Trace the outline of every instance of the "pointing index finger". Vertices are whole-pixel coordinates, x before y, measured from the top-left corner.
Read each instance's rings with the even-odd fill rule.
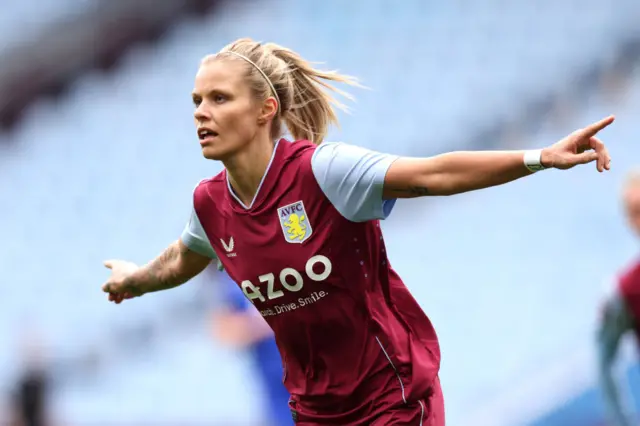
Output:
[[[584,128],[584,132],[589,136],[592,136],[607,127],[614,122],[615,116],[611,115],[607,117]]]

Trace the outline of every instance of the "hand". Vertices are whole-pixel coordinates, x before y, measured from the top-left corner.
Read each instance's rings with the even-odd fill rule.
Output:
[[[111,270],[111,275],[107,281],[102,287],[103,292],[109,293],[108,300],[118,304],[127,299],[143,295],[139,291],[128,283],[127,282],[128,277],[138,270],[138,266],[131,262],[120,260],[108,260],[104,262],[104,266]]]
[[[596,167],[599,172],[610,169],[610,156],[603,142],[595,136],[598,132],[607,127],[614,121],[615,116],[610,116],[583,128],[575,131],[563,139],[551,146],[542,150],[541,159],[542,166],[551,167],[564,170],[569,169],[577,165],[590,163],[596,160]]]

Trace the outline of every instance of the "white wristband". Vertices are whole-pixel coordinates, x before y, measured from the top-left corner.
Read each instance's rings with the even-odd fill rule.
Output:
[[[546,169],[541,163],[541,156],[542,150],[527,150],[524,154],[524,159],[523,157],[525,167],[530,171],[536,173],[534,172],[540,171]]]

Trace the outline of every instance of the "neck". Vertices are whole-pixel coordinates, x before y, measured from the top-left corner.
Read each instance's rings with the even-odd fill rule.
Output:
[[[252,142],[243,150],[224,162],[225,169],[226,168],[230,183],[237,197],[242,201],[245,206],[249,206],[252,202],[256,194],[261,181],[267,170],[268,165],[271,159],[275,145],[270,139],[266,139]]]

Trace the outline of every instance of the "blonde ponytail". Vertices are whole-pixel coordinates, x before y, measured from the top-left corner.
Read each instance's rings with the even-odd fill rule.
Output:
[[[288,49],[273,44],[269,44],[264,47],[270,49],[273,55],[286,63],[289,69],[289,79],[291,83],[290,98],[291,102],[285,110],[283,119],[294,140],[305,139],[318,144],[324,140],[331,124],[338,126],[339,122],[334,108],[348,112],[348,108],[334,97],[331,92],[338,94],[352,101],[354,99],[350,94],[337,88],[329,83],[333,82],[342,83],[358,87],[358,81],[353,77],[342,75],[334,71],[323,71],[313,68],[311,64],[296,53]]]
[[[311,64],[293,51],[273,43],[263,45],[250,39],[240,39],[222,49],[221,54],[226,52],[236,54],[231,56],[240,56],[248,62],[248,77],[255,94],[263,100],[273,95],[279,103],[279,111],[273,121],[272,134],[273,138],[281,136],[283,122],[295,140],[308,140],[319,145],[326,137],[330,125],[339,125],[336,109],[348,111],[347,107],[335,98],[334,94],[340,95],[350,100],[354,99],[350,94],[333,86],[332,82],[361,87],[356,78],[340,74],[335,71],[323,71],[313,68]]]

